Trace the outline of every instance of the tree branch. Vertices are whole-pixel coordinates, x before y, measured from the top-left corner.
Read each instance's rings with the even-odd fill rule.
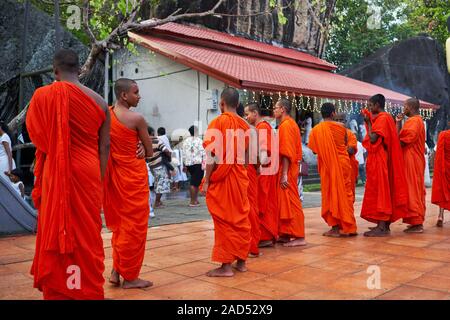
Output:
[[[91,29],[89,25],[89,0],[84,0],[83,5],[83,27],[89,38],[91,43],[96,43],[97,41],[94,34]]]
[[[325,28],[318,17],[309,0],[306,0],[306,3],[313,19],[319,27],[320,28],[322,32],[326,29]]]

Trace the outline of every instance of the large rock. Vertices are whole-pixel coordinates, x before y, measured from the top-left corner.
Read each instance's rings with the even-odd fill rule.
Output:
[[[17,76],[20,72],[22,51],[22,39],[24,23],[24,14],[25,8],[23,4],[13,0],[1,0],[0,5],[0,39],[9,39],[0,43],[0,54],[2,58],[0,70],[0,119],[9,122],[17,113],[18,89]],[[55,48],[55,39],[54,18],[39,10],[31,5],[29,13],[28,28],[26,43],[26,58],[25,71],[30,72],[51,66]],[[62,47],[72,49],[79,54],[81,64],[86,58],[90,49],[61,26]],[[25,104],[31,97],[36,87],[50,83],[53,79],[52,74],[49,73],[26,79],[24,97]],[[86,80],[86,84],[98,92],[102,92],[104,79],[103,62],[99,61],[94,68],[94,73]]]
[[[359,63],[342,72],[342,74],[352,78],[375,84],[411,96],[416,96],[420,99],[442,106],[434,118],[428,121],[428,129],[427,142],[430,147],[435,147],[437,133],[445,129],[449,118],[450,102],[449,90],[450,86],[450,77],[447,71],[444,50],[438,41],[426,36],[412,38],[378,50],[372,55],[364,59]]]

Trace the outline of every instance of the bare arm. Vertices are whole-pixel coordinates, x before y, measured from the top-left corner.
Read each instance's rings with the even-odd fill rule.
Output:
[[[12,151],[11,150],[9,143],[8,143],[5,141],[3,141],[3,145],[5,150],[8,157],[8,161],[9,171],[12,171],[13,167]]]
[[[282,189],[286,189],[289,185],[288,180],[288,171],[290,162],[288,158],[284,156],[282,156],[282,176],[280,182]]]
[[[136,128],[138,132],[139,139],[140,139],[145,149],[145,156],[148,157],[152,157],[153,155],[153,147],[152,140],[149,134],[148,133],[148,126],[145,120],[142,116],[138,115],[140,116],[137,119]]]
[[[105,112],[106,116],[105,120],[100,128],[99,133],[99,148],[100,166],[102,180],[104,178],[106,171],[108,161],[109,157],[110,145],[110,125],[111,121],[109,109],[108,111],[107,107]]]
[[[206,193],[207,190],[209,185],[211,175],[215,169],[216,167],[216,163],[213,155],[209,154],[205,169],[204,183],[203,184],[202,192]]]

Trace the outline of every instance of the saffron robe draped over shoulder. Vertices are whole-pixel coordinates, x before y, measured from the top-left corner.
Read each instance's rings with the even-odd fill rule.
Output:
[[[354,154],[350,155],[349,154],[350,161],[352,168],[352,181],[353,199],[354,197],[353,202],[355,201],[355,194],[356,184],[358,179],[359,169],[359,163],[356,159],[356,154],[358,149],[357,146],[357,139],[355,134],[349,129],[347,129],[347,139],[348,137],[347,145],[348,147],[352,147],[354,150]]]
[[[371,222],[386,221],[394,222],[399,219],[409,217],[408,210],[408,193],[403,156],[394,120],[391,115],[385,112],[381,112],[376,116],[372,117],[372,132],[380,135],[375,143],[371,143],[368,134],[363,141],[363,145],[368,153],[366,167],[367,177],[364,196],[361,213],[361,217]]]
[[[405,218],[403,221],[411,225],[419,225],[424,223],[426,207],[425,200],[426,192],[424,179],[425,165],[425,129],[422,117],[418,115],[412,117],[407,120],[399,134],[400,141],[406,144],[402,147],[406,173],[406,179],[408,187],[408,201],[409,218]]]
[[[440,133],[438,140],[435,159],[432,189],[432,203],[437,205],[441,208],[443,208],[446,210],[450,210],[450,130],[447,130]]]
[[[212,261],[224,263],[231,263],[237,259],[246,260],[249,252],[251,239],[251,225],[249,217],[250,206],[248,196],[249,180],[245,166],[245,152],[248,148],[248,139],[242,144],[238,144],[237,130],[244,132],[249,129],[249,125],[236,114],[225,112],[213,120],[208,127],[204,140],[204,147],[207,152],[212,152],[219,161],[210,177],[210,182],[206,194],[206,203],[214,223],[215,241],[212,253]],[[216,148],[217,143],[221,144],[221,148]]]
[[[289,117],[279,124],[279,144],[280,160],[278,180],[277,186],[278,192],[279,222],[279,236],[289,236],[302,239],[305,235],[304,224],[304,216],[297,185],[299,173],[299,163],[302,158],[302,154],[301,137],[299,127],[292,118]],[[288,176],[288,188],[282,190],[280,182],[282,175],[282,157],[286,157],[289,161]]]
[[[258,185],[258,202],[261,230],[260,240],[262,241],[277,240],[278,236],[278,227],[279,215],[277,194],[278,196],[278,169],[272,174],[269,169],[267,174],[259,174],[257,179]],[[270,124],[266,121],[262,121],[256,125],[258,133],[259,146],[260,150],[266,150],[268,157],[278,156],[272,154],[272,136],[273,130]],[[263,167],[268,167],[275,164],[273,162]]]
[[[102,189],[99,154],[99,130],[105,120],[105,113],[92,98],[85,94],[77,85],[67,82],[56,82],[36,90],[31,100],[26,120],[26,125],[31,139],[36,147],[35,184],[32,194],[33,200],[38,212],[38,228],[36,242],[36,249],[31,271],[34,276],[34,286],[44,292],[44,299],[104,299],[103,283],[104,257],[103,242],[101,236],[102,222],[101,217]]]
[[[344,234],[356,233],[357,229],[353,206],[354,198],[354,175],[348,152],[348,133],[346,128],[340,123],[328,121],[324,121],[313,128],[310,135],[308,147],[318,155],[318,168],[321,178],[322,212],[322,216],[329,226],[338,226]]]
[[[148,222],[150,210],[148,200],[149,195],[148,172],[145,160],[136,158],[136,146],[139,140],[137,131],[129,128],[120,122],[115,113],[114,108],[110,108],[111,120],[111,143],[110,154],[104,184],[104,213],[107,226],[114,233],[111,240],[113,252],[113,268],[126,280],[130,281],[138,278],[144,257],[147,238]]]

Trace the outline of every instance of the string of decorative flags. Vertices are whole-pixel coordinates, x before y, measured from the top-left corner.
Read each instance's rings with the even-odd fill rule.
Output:
[[[367,109],[368,105],[368,101],[359,99],[359,100],[327,98],[318,97],[288,92],[278,92],[278,93],[262,91],[253,91],[244,89],[243,101],[245,105],[249,103],[257,102],[261,104],[261,108],[266,110],[273,109],[274,104],[281,98],[292,99],[293,104],[298,111],[304,111],[320,113],[320,109],[323,103],[328,102],[334,103],[339,113],[354,114],[360,114],[362,109]],[[403,112],[403,105],[389,101],[386,101],[386,111],[394,116]],[[429,120],[434,116],[435,110],[428,108],[420,108],[420,114],[424,120]],[[258,101],[257,97],[259,94],[260,100]]]

